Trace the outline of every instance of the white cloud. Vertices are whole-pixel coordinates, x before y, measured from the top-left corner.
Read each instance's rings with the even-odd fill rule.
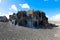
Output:
[[[13,10],[17,11],[17,8],[15,4],[14,4],[10,6],[12,7],[10,8],[9,9],[9,10]]]
[[[0,0],[0,4],[1,2],[3,0]]]
[[[4,16],[5,14],[0,12],[0,16]]]
[[[12,12],[8,12],[9,15],[12,15],[14,13]]]
[[[26,8],[30,9],[30,6],[26,3],[22,4],[18,4],[22,7],[20,8]]]
[[[12,12],[7,12],[9,13],[5,15],[9,20],[9,15],[12,15],[14,13]]]
[[[48,17],[48,15],[45,16]]]
[[[9,15],[12,15],[13,13],[14,12],[2,13],[0,11],[0,16],[6,16],[9,20]]]
[[[60,13],[58,14],[57,14],[51,17],[51,20],[58,21],[60,21]]]

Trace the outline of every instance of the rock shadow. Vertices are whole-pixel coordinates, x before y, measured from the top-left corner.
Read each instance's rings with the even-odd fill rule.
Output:
[[[52,29],[56,27],[57,27],[59,26],[51,23],[48,23],[47,26],[42,25],[38,26],[36,26],[36,27],[31,25],[31,26],[26,25],[22,27],[25,27],[35,29]]]
[[[52,28],[57,27],[58,27],[58,25],[50,23],[49,24],[48,26]]]

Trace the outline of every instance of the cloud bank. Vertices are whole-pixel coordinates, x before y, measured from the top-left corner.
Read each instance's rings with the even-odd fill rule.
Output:
[[[12,15],[13,13],[14,12],[2,13],[0,11],[0,16],[6,16],[9,20],[9,15]]]
[[[55,15],[50,18],[52,20],[56,21],[60,21],[60,13],[59,13]]]

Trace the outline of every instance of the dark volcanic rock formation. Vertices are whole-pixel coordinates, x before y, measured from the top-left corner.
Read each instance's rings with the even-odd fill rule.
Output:
[[[8,22],[9,21],[6,16],[0,16],[0,22]]]
[[[16,25],[25,26],[36,27],[34,28],[45,27],[46,28],[48,23],[48,19],[45,14],[44,12],[37,10],[30,10],[28,11],[18,11],[17,14],[10,15],[9,18],[10,16],[10,21],[11,21]]]

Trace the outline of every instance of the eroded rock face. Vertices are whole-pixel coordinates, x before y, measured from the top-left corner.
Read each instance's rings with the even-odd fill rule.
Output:
[[[32,23],[30,24],[33,25],[32,28],[33,26],[36,27],[40,27],[40,25],[47,26],[46,24],[48,24],[48,19],[45,14],[45,13],[38,10],[32,10],[30,11],[19,11],[16,15],[15,13],[16,16],[15,17],[17,18],[14,19],[15,21],[15,26],[17,24],[21,26],[27,26],[27,24],[29,24],[28,22]],[[12,15],[11,17],[10,15],[10,20],[13,20],[13,17],[15,15]]]
[[[36,25],[38,26],[43,25],[44,26],[48,26],[45,24],[48,24],[48,19],[45,14],[44,12],[40,12],[38,9],[37,11],[33,11],[32,17],[33,15],[33,21],[36,21],[34,22],[33,23],[33,25],[37,26]]]
[[[22,26],[26,26],[27,22],[27,12],[25,11],[21,11],[17,13],[17,18],[18,22],[17,20],[18,25]]]

